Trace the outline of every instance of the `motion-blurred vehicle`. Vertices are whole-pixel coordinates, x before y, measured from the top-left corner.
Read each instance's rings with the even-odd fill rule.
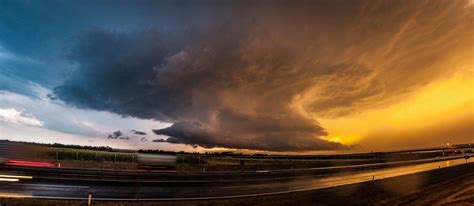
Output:
[[[36,167],[53,167],[56,165],[50,162],[38,161],[36,160],[37,150],[38,146],[32,144],[24,143],[13,142],[2,140],[0,140],[0,164],[15,166]]]
[[[177,165],[177,159],[176,155],[166,154],[162,154],[142,153],[138,153],[138,169],[143,170],[175,170]]]

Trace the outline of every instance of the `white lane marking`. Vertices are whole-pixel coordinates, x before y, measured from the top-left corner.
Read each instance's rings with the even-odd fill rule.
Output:
[[[32,176],[28,176],[14,175],[4,175],[0,174],[0,178],[8,178],[23,179],[30,179],[34,178]]]
[[[0,181],[9,182],[15,182],[19,181],[19,179],[11,178],[0,178]]]
[[[15,185],[26,186],[43,187],[49,187],[66,188],[71,188],[84,189],[88,189],[91,187],[87,186],[78,186],[70,185],[72,186],[68,185],[59,185],[43,184],[17,184]]]
[[[0,197],[5,198],[33,198],[33,196],[29,195],[18,194],[12,193],[0,193]]]

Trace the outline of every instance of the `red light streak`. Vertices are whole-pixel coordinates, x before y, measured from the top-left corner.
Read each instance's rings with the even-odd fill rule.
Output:
[[[55,167],[55,165],[54,163],[46,162],[42,162],[28,161],[14,160],[10,160],[5,163],[7,165],[18,166],[35,167]]]

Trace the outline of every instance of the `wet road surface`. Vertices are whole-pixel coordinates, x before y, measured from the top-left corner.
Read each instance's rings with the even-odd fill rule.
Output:
[[[18,178],[18,181],[0,181],[0,197],[26,197],[56,199],[87,199],[89,193],[97,200],[187,200],[212,199],[246,197],[294,192],[312,190],[375,180],[426,171],[463,164],[465,163],[465,159],[461,158],[460,159],[446,160],[428,163],[423,163],[414,165],[365,171],[328,174],[324,175],[306,176],[284,179],[279,178],[275,179],[268,179],[265,181],[236,181],[226,182],[218,181],[190,182],[189,184],[184,181],[178,184],[164,181],[162,182],[122,182],[67,180],[44,179],[32,177],[31,179],[27,178]]]

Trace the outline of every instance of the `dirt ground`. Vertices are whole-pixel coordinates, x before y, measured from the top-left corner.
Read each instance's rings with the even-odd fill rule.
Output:
[[[164,205],[168,206],[197,205],[252,205],[267,206],[290,205],[296,206],[303,205],[459,205],[474,206],[474,163],[452,167],[439,169],[431,171],[401,176],[387,179],[317,190],[279,195],[264,196],[260,197],[216,200],[197,201],[155,202],[93,202],[92,205],[113,206]],[[22,199],[0,199],[0,206],[9,205],[86,205],[86,201],[65,201]]]

